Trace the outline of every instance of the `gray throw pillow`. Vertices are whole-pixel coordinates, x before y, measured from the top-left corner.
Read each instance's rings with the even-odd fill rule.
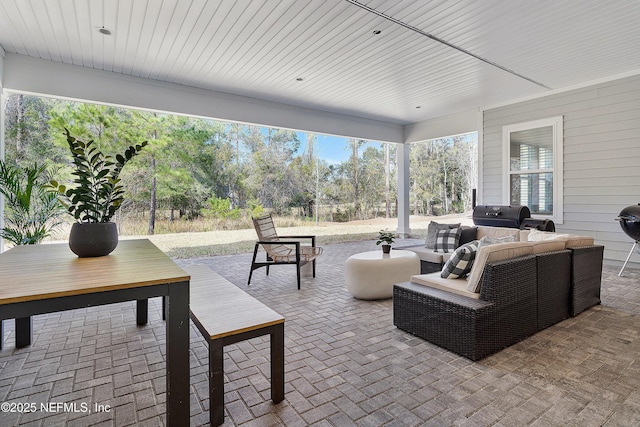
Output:
[[[434,221],[431,221],[428,226],[427,235],[425,245],[426,249],[434,249],[435,245],[436,237],[439,230],[446,230],[460,227],[460,223],[456,224],[441,224]]]
[[[482,238],[479,240],[480,244],[478,249],[482,248],[482,247],[491,245],[495,244],[504,243],[516,242],[517,241],[515,235],[510,235],[512,236],[498,237],[494,237],[486,236]]]

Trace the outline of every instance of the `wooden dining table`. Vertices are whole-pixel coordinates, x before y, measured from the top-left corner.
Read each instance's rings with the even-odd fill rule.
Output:
[[[189,286],[190,276],[147,239],[134,240],[121,240],[116,250],[106,257],[80,258],[71,252],[67,244],[49,244],[18,246],[0,254],[0,321],[13,318],[21,320],[16,323],[16,339],[24,344],[30,343],[31,325],[31,316],[41,314],[135,300],[138,305],[138,324],[142,316],[146,322],[146,300],[152,297],[165,297],[166,331],[166,417],[168,426],[180,426],[189,424]],[[140,307],[145,308],[143,317]]]

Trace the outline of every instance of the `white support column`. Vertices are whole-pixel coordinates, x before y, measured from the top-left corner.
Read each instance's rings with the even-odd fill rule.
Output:
[[[409,191],[410,184],[409,179],[409,164],[410,144],[405,143],[397,145],[398,189],[398,207],[398,225],[397,232],[401,238],[406,238],[410,233],[409,214],[410,210]]]
[[[478,183],[476,197],[476,202],[478,206],[484,204],[484,180],[483,176],[484,160],[483,139],[484,133],[484,110],[481,108],[478,109],[477,121],[478,135],[477,139],[478,155],[478,165],[477,169],[478,179]]]

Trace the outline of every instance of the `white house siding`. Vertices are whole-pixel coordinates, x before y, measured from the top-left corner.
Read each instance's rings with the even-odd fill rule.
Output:
[[[482,180],[482,204],[502,204],[502,127],[507,125],[562,115],[564,119],[564,223],[556,227],[558,231],[594,236],[597,243],[605,246],[605,263],[621,264],[628,254],[633,242],[621,229],[615,218],[624,207],[640,203],[640,75],[622,79],[491,109],[485,110],[483,115]],[[640,267],[640,253],[631,255],[630,266]]]

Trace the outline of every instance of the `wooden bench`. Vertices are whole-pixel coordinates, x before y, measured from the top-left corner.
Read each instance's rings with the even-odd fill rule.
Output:
[[[284,317],[274,311],[205,266],[190,266],[182,268],[191,276],[190,287],[190,317],[209,344],[209,374],[210,424],[216,426],[224,423],[224,392],[223,347],[237,342],[268,334],[270,335],[271,353],[271,398],[274,403],[280,403],[284,398]]]

